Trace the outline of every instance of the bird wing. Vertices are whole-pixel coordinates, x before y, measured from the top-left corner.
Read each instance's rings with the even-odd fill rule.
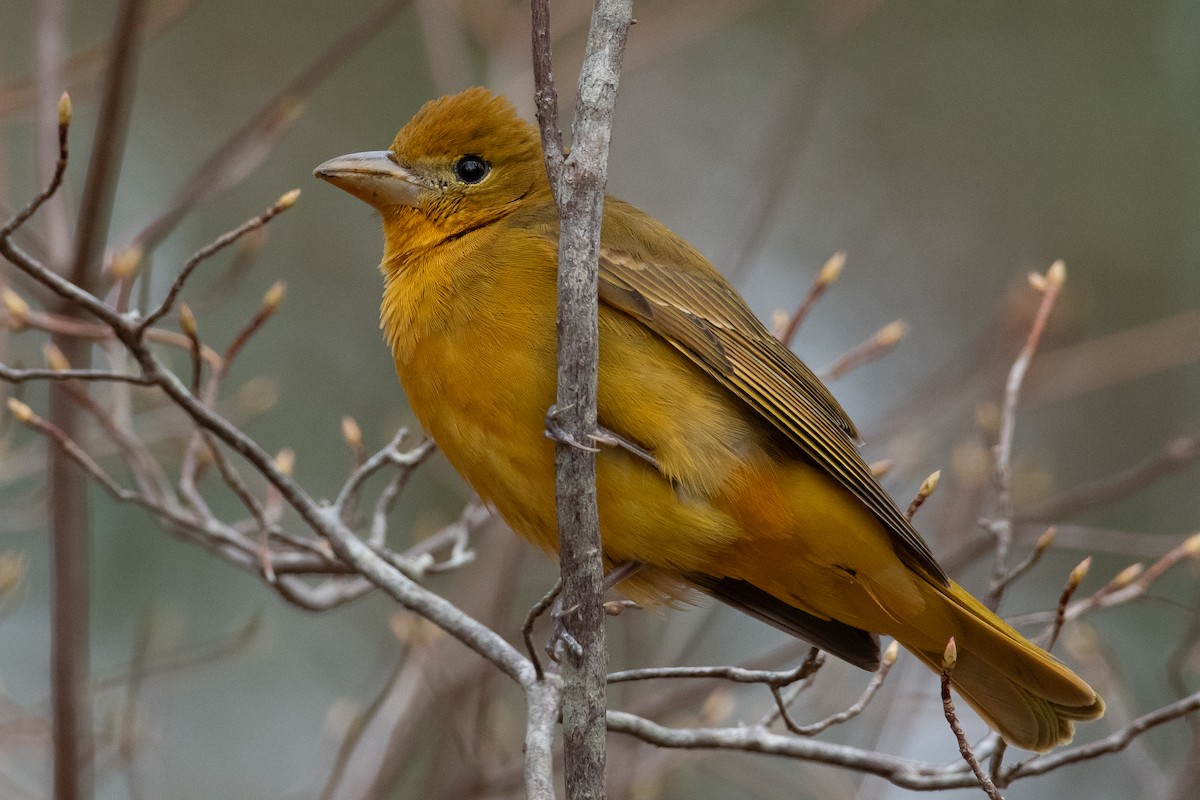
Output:
[[[708,262],[665,228],[656,228],[654,237],[620,237],[634,241],[659,241],[665,234],[673,239],[668,247],[656,247],[657,253],[622,251],[602,241],[599,270],[599,297],[604,303],[629,315],[665,339],[793,441],[816,466],[840,482],[874,513],[919,567],[941,583],[948,578],[910,522],[881,487],[854,445],[858,433],[842,408],[814,374],[764,327],[742,300]]]

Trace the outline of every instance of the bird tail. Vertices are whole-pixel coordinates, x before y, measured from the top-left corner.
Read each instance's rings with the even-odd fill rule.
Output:
[[[947,585],[927,584],[929,607],[945,624],[938,625],[940,642],[931,645],[928,631],[906,626],[896,633],[897,640],[935,671],[940,672],[946,642],[954,635],[958,654],[951,676],[951,685],[992,728],[1011,744],[1042,753],[1073,739],[1074,721],[1096,719],[1104,713],[1104,702],[1091,687],[1061,662],[1023,637],[953,581]]]

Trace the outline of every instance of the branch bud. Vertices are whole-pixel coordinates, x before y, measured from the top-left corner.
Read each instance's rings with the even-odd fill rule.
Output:
[[[144,254],[143,248],[139,245],[133,245],[116,253],[111,257],[108,267],[109,274],[117,280],[126,280],[132,277],[140,268]]]
[[[957,649],[954,636],[950,638],[944,651],[942,662],[942,672],[947,673],[952,671],[956,665],[957,659]]]
[[[30,310],[27,301],[10,288],[5,287],[2,293],[5,306],[9,315],[9,327],[15,331],[25,330]]]
[[[884,651],[882,658],[882,666],[890,666],[895,663],[898,657],[899,649],[899,644],[894,639]]]
[[[361,430],[358,424],[353,417],[348,415],[343,417],[341,424],[343,436],[348,445],[357,450],[362,447],[363,443]]]
[[[8,551],[0,555],[0,598],[8,594],[20,586],[26,573],[26,565],[24,555],[18,551]]]
[[[191,338],[197,336],[197,324],[194,314],[190,308],[186,303],[181,303],[179,307],[179,325],[182,331]]]
[[[297,188],[284,193],[277,201],[275,206],[278,210],[283,211],[291,208],[295,204],[301,193],[301,189]]]
[[[286,292],[286,284],[282,281],[276,281],[267,291],[264,295],[262,303],[263,310],[267,313],[273,313],[284,299]]]
[[[936,490],[940,480],[941,470],[936,470],[925,479],[918,490],[918,495],[923,498],[927,498],[933,494]]]
[[[9,398],[7,402],[10,412],[20,423],[29,423],[32,419],[34,415],[31,408],[23,402],[15,398]]]
[[[1057,530],[1057,526],[1050,526],[1038,539],[1035,544],[1035,551],[1041,553],[1048,549],[1056,536]]]
[[[1088,573],[1092,562],[1092,557],[1088,556],[1079,563],[1071,572],[1069,576],[1067,585],[1068,589],[1072,591],[1080,585]]]
[[[278,470],[285,475],[292,476],[295,463],[295,452],[290,448],[284,448],[279,451],[275,457],[275,465]]]
[[[817,282],[822,287],[826,287],[837,281],[845,265],[847,255],[845,251],[837,251],[829,258],[820,271]]]
[[[49,368],[58,371],[65,371],[71,369],[71,364],[59,347],[52,342],[47,342],[43,348],[43,356],[45,361]]]
[[[1066,270],[1064,261],[1060,259],[1055,261],[1051,266],[1046,274],[1046,282],[1049,287],[1057,289],[1062,286],[1066,279]]]
[[[68,92],[64,91],[60,97],[57,108],[58,118],[58,123],[60,127],[65,127],[69,125],[72,119],[73,113],[73,106]]]
[[[1108,589],[1111,591],[1119,590],[1133,583],[1144,571],[1144,565],[1139,562],[1130,565],[1122,570],[1113,577],[1109,584]]]
[[[881,479],[891,472],[894,467],[894,460],[885,458],[871,463],[869,467],[873,475],[877,479]]]
[[[1183,553],[1189,557],[1195,557],[1200,556],[1200,532],[1190,536],[1181,546]]]
[[[884,347],[893,347],[899,343],[907,334],[909,330],[909,324],[903,320],[896,320],[882,327],[876,334],[874,338],[877,345]]]

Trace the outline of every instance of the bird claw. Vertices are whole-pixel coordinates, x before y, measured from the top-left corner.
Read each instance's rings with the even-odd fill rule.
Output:
[[[547,655],[556,663],[561,663],[562,649],[566,647],[577,659],[583,656],[583,648],[567,628],[565,620],[577,611],[578,605],[563,609],[561,595],[560,595],[554,600],[550,613],[555,622],[554,629],[545,647]],[[640,571],[644,566],[641,562],[627,561],[616,566],[604,576],[603,591],[607,591],[619,583]],[[624,601],[618,605],[604,604],[605,613],[609,616],[618,616],[627,607]]]
[[[560,663],[562,659],[562,651],[565,647],[577,658],[583,658],[583,648],[570,632],[565,623],[565,618],[573,614],[577,606],[566,609],[561,609],[561,597],[556,599],[550,615],[555,621],[554,630],[546,645],[546,653],[555,663]]]
[[[597,426],[596,430],[588,435],[588,439],[597,444],[623,449],[658,469],[658,462],[649,451],[637,444],[602,426]],[[599,448],[586,444],[564,429],[558,422],[558,418],[565,409],[561,409],[556,405],[551,405],[545,416],[545,433],[546,437],[583,451],[595,453],[601,452]]]
[[[659,465],[653,455],[644,448],[612,431],[601,426],[589,437],[595,442],[612,447],[618,447],[645,461],[657,469]]]
[[[558,416],[570,407],[560,409],[556,404],[552,404],[546,412],[545,421],[545,437],[586,452],[596,453],[600,452],[598,448],[586,444],[580,441],[572,434],[564,429],[558,422]]]

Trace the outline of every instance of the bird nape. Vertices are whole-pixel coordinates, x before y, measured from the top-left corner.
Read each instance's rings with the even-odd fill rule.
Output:
[[[1082,678],[1031,643],[947,577],[915,529],[878,483],[857,450],[855,425],[816,376],[760,323],[736,291],[701,254],[653,218],[619,199],[605,199],[600,258],[598,423],[630,447],[604,447],[597,457],[597,495],[605,560],[610,566],[634,561],[644,567],[618,587],[640,603],[662,602],[696,588],[862,667],[879,664],[878,634],[890,635],[937,672],[951,636],[959,649],[951,684],[1010,744],[1042,752],[1073,738],[1073,721],[1101,717],[1104,703]],[[558,215],[545,173],[538,132],[503,98],[478,87],[429,102],[399,131],[390,149],[336,157],[318,167],[315,174],[377,208],[384,228],[382,325],[411,408],[454,467],[515,531],[549,552],[556,548],[554,444],[544,436],[545,414],[555,398]]]

